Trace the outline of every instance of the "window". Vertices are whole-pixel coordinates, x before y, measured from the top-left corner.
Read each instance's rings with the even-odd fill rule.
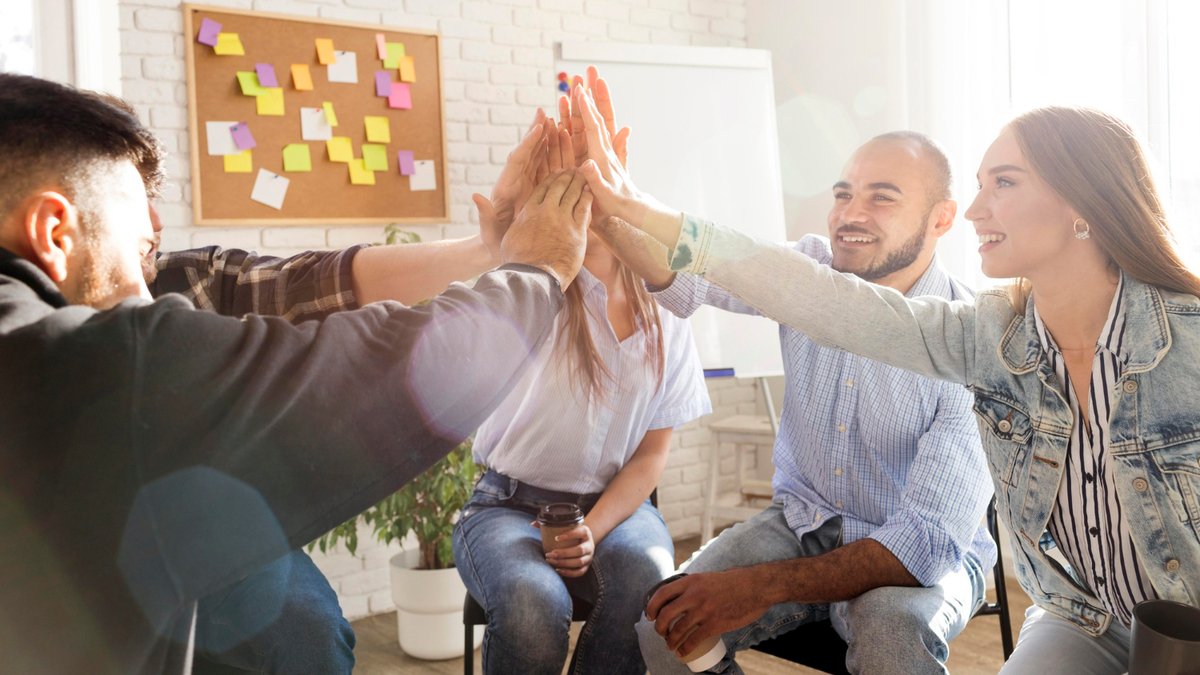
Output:
[[[34,48],[33,43],[34,23],[33,0],[6,0],[0,7],[0,72],[12,72],[32,75],[36,73]]]

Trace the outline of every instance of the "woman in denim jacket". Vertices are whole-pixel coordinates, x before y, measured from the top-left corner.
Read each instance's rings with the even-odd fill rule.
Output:
[[[815,340],[931,376],[963,383],[974,392],[980,431],[994,481],[999,511],[1011,529],[1019,580],[1036,605],[1029,611],[1016,650],[1003,672],[1121,673],[1128,669],[1130,611],[1136,602],[1158,597],[1200,607],[1200,299],[1200,279],[1180,260],[1140,146],[1126,124],[1100,112],[1069,108],[1040,108],[1010,122],[987,151],[978,174],[980,192],[966,213],[979,235],[984,272],[994,278],[1019,278],[1012,287],[981,292],[974,305],[934,298],[907,299],[893,291],[817,265],[789,249],[762,242],[665,207],[638,192],[612,155],[590,101],[583,99],[591,159],[585,168],[600,209],[614,217],[593,225],[633,269],[660,273],[665,259],[673,270],[704,275],[773,319],[809,333]],[[730,626],[676,600],[659,612],[657,625],[672,647],[687,649]]]

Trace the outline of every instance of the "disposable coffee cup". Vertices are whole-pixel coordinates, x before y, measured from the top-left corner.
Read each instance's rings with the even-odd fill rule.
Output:
[[[716,635],[703,642],[688,654],[682,656],[676,655],[679,660],[687,666],[691,672],[703,672],[716,665],[723,659],[727,652],[726,647],[720,635]],[[678,573],[663,580],[654,585],[645,595],[643,617],[648,619],[645,614],[645,608],[655,593],[660,587],[685,577],[687,573]],[[677,621],[685,615],[680,615]]]
[[[573,541],[562,542],[555,541],[555,537],[579,526],[584,523],[584,516],[578,505],[573,503],[551,503],[544,506],[539,510],[538,518],[544,552],[575,545]]]
[[[1200,675],[1200,608],[1168,600],[1149,600],[1137,604],[1133,611],[1129,675]]]

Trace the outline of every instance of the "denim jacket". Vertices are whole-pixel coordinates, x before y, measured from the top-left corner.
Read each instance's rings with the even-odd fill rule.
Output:
[[[978,294],[974,305],[931,297],[907,299],[899,293],[823,267],[790,250],[687,216],[671,260],[674,269],[703,275],[776,320],[806,332],[816,341],[927,375],[964,383],[975,395],[974,409],[995,487],[998,511],[1010,527],[1019,582],[1037,605],[1097,635],[1105,632],[1112,618],[1096,597],[1050,554],[1047,526],[1064,470],[1068,438],[1075,423],[1074,414],[1037,337],[1031,303],[1021,315],[1014,311],[1006,291],[995,289]],[[1117,388],[1110,425],[1110,462],[1139,560],[1159,597],[1200,607],[1200,299],[1147,285],[1127,276],[1122,290],[1126,316],[1125,347],[1130,357]]]

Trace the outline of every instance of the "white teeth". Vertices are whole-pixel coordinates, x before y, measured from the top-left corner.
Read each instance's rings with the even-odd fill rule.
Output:
[[[997,242],[1002,241],[1006,238],[1005,235],[999,234],[978,234],[979,243],[982,244]]]
[[[874,238],[870,237],[860,236],[846,235],[840,236],[840,240],[844,242],[857,243],[870,243],[874,241]]]

